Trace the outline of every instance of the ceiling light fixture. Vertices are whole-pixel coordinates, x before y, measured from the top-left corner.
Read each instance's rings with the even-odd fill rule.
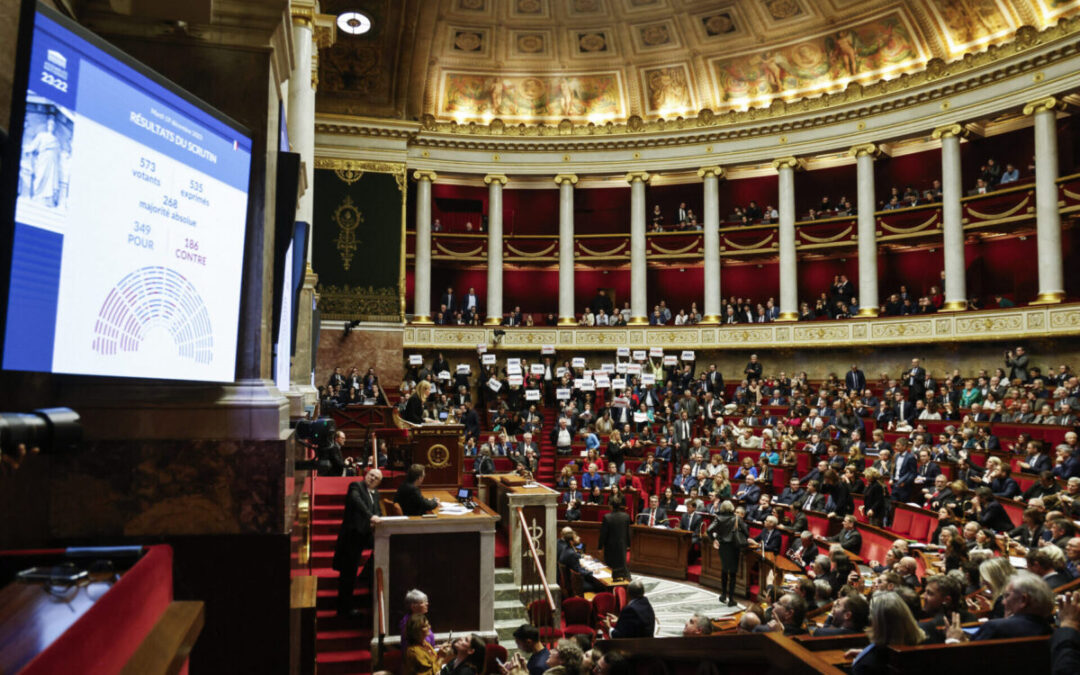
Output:
[[[340,30],[353,35],[361,35],[367,33],[371,30],[372,24],[371,19],[363,13],[356,11],[351,11],[340,14],[337,18],[337,24]]]

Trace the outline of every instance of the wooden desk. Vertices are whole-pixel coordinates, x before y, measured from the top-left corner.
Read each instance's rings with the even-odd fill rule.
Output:
[[[465,460],[462,440],[464,429],[463,425],[430,423],[421,425],[409,425],[409,437],[412,444],[412,463],[422,464],[426,470],[425,485],[431,488],[455,488],[461,485]]]
[[[80,618],[110,586],[104,583],[98,583],[63,594],[63,598],[70,596],[69,600],[54,597],[47,592],[43,585],[33,584],[11,583],[0,591],[0,673],[15,673],[19,671]]]
[[[495,526],[500,517],[486,505],[481,504],[469,514],[455,516],[447,515],[384,518],[375,528],[374,563],[384,574],[388,615],[388,641],[396,641],[399,635],[398,624],[404,614],[403,602],[406,591],[420,587],[430,598],[430,620],[435,631],[494,633],[494,588]],[[424,489],[423,496],[445,502],[456,502],[455,496],[448,490]],[[378,636],[376,596],[372,593],[373,645]]]
[[[595,557],[601,557],[598,548],[599,534],[601,523],[597,522],[577,521],[567,521],[559,520],[556,525],[559,532],[565,527],[570,527],[578,534],[584,547],[584,552]]]
[[[691,545],[691,535],[689,531],[664,528],[655,528],[638,525],[631,525],[630,560],[630,570],[637,573],[654,574],[670,578],[687,579],[687,562]]]
[[[721,574],[723,571],[719,553],[713,547],[709,538],[703,538],[701,548],[701,571],[699,583],[709,587],[724,590]],[[745,596],[749,586],[748,579],[749,568],[745,561],[746,557],[740,555],[736,572],[736,593]]]
[[[787,573],[805,575],[805,571],[795,563],[783,555],[770,552],[762,552],[760,548],[746,548],[744,556],[747,560],[747,568],[757,564],[759,596],[763,594],[768,584],[767,580],[769,572],[774,572],[774,586],[783,585],[783,575]]]

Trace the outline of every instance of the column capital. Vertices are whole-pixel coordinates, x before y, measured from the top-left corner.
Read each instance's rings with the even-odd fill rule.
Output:
[[[306,26],[310,28],[314,27],[316,13],[315,2],[308,0],[293,0],[290,4],[290,13],[293,25],[297,25]]]
[[[872,158],[877,158],[881,153],[880,147],[872,143],[868,143],[864,144],[856,145],[849,149],[848,155],[857,158],[863,156],[869,156]]]
[[[331,14],[316,14],[314,19],[313,40],[316,48],[327,48],[333,45],[336,41],[336,31],[337,29],[336,16]]]
[[[497,183],[501,185],[506,185],[509,179],[505,175],[499,174],[489,174],[485,175],[483,180],[485,184],[491,185],[493,183]]]
[[[1062,107],[1062,103],[1056,97],[1047,97],[1026,104],[1023,109],[1023,114],[1026,116],[1039,112],[1046,111],[1054,112]]]
[[[805,160],[791,156],[775,159],[772,164],[774,169],[778,171],[781,169],[785,169],[800,170],[805,168]]]
[[[433,183],[437,180],[437,172],[430,170],[415,170],[413,176],[415,180],[422,180],[426,179]]]
[[[936,140],[954,137],[963,137],[967,135],[966,129],[960,123],[953,123],[955,124],[941,126],[934,129],[932,133],[932,138]]]
[[[644,183],[648,182],[650,178],[649,172],[641,171],[640,171],[626,173],[625,180],[631,184],[637,181],[640,181]]]
[[[718,166],[701,167],[697,172],[697,175],[702,178],[711,177],[715,177],[719,179],[723,178],[725,174],[725,168]]]
[[[576,185],[578,181],[578,176],[574,174],[559,174],[554,177],[554,182],[559,185],[566,183],[568,183],[572,185]]]

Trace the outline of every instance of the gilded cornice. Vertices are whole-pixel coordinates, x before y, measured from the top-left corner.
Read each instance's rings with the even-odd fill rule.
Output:
[[[497,118],[487,124],[440,122],[430,115],[423,116],[410,143],[414,146],[504,151],[568,151],[641,148],[716,142],[809,129],[907,108],[913,104],[947,98],[1012,75],[1037,70],[1080,53],[1080,16],[1067,18],[1041,32],[1030,26],[1021,27],[1012,42],[993,46],[950,63],[934,57],[923,70],[868,85],[852,83],[845,90],[790,102],[777,99],[769,107],[719,113],[703,108],[697,116],[647,121],[632,115],[626,123],[574,124],[566,120],[557,124],[508,124]],[[370,136],[385,135],[383,129],[369,130],[346,116],[339,121],[321,118],[316,123],[316,132]],[[1005,60],[997,71],[985,72]],[[1032,52],[1027,58],[1014,58]]]
[[[578,351],[601,351],[622,347],[643,348],[660,346],[672,350],[736,350],[778,348],[793,349],[895,345],[960,343],[965,342],[1062,337],[1075,337],[1080,329],[1080,305],[1030,306],[1016,309],[839,321],[727,326],[593,328],[559,327],[515,328],[506,330],[498,345],[499,351],[537,351],[543,344]],[[464,345],[495,344],[494,327],[423,326],[406,325],[404,332],[404,349],[456,349]]]

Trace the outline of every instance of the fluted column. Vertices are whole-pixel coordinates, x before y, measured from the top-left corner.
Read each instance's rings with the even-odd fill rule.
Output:
[[[795,321],[798,317],[797,264],[795,234],[795,206],[794,173],[797,168],[801,168],[802,162],[794,157],[786,157],[775,160],[773,164],[779,175],[779,198],[778,202],[779,228],[780,308],[779,321]]]
[[[428,324],[432,323],[430,310],[431,296],[431,213],[432,185],[438,175],[433,171],[419,170],[414,172],[414,177],[417,181],[415,264],[414,295],[414,312],[413,324]]]
[[[579,181],[575,174],[559,174],[553,179],[559,187],[559,275],[558,325],[576,325],[574,302],[575,294],[574,281],[575,266],[574,259],[574,185]]]
[[[859,306],[858,317],[874,317],[878,316],[879,296],[877,265],[876,225],[875,217],[876,203],[874,176],[874,160],[880,150],[873,144],[863,144],[851,148],[849,153],[857,159],[857,227],[859,290]]]
[[[722,294],[720,280],[721,272],[720,268],[719,223],[719,204],[718,183],[724,174],[724,169],[718,166],[700,168],[698,174],[703,180],[704,202],[703,206],[704,230],[704,284],[703,317],[701,323],[707,325],[715,325],[721,322],[720,310]]]
[[[933,137],[942,141],[942,181],[943,239],[945,282],[943,311],[963,311],[967,305],[964,242],[961,199],[963,194],[961,171],[960,138],[965,132],[960,123],[937,128],[933,132]]]
[[[503,266],[502,258],[503,220],[502,189],[509,179],[504,175],[491,174],[484,176],[484,182],[489,186],[488,229],[487,317],[484,325],[499,325],[503,318],[502,298]]]
[[[1034,115],[1036,189],[1037,249],[1038,285],[1039,293],[1033,304],[1059,304],[1064,298],[1063,266],[1057,180],[1058,176],[1058,152],[1056,134],[1056,116],[1058,101],[1052,97],[1029,103],[1024,109],[1024,115]]]
[[[645,187],[650,175],[644,171],[627,173],[626,179],[631,185],[631,317],[627,323],[634,325],[648,324],[648,316],[646,278],[646,214]]]

